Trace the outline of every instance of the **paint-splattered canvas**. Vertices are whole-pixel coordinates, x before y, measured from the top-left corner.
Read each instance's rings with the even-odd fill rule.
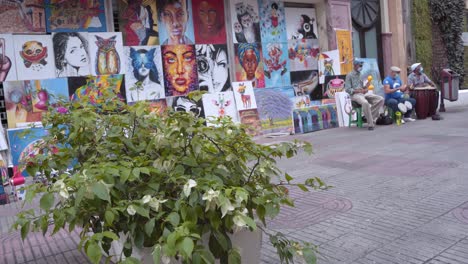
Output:
[[[204,118],[205,116],[202,100],[196,101],[193,100],[185,96],[175,96],[173,97],[168,97],[166,98],[167,102],[167,106],[170,107],[175,111],[185,112],[195,114],[193,115],[200,118]]]
[[[288,54],[292,71],[317,70],[318,68],[318,57],[320,52],[318,40],[308,39],[298,39],[296,40],[292,40],[288,41]]]
[[[300,96],[305,95],[309,96],[311,100],[319,100],[323,98],[322,90],[319,85],[318,71],[302,71],[298,72],[291,72],[291,83],[294,88],[296,95]]]
[[[17,80],[16,63],[15,59],[16,55],[15,56],[13,37],[11,34],[0,34],[0,82]]]
[[[184,96],[193,91],[198,90],[198,77],[195,45],[167,45],[162,47],[162,56],[166,96]]]
[[[240,110],[239,113],[240,120],[241,124],[245,125],[247,129],[246,130],[247,133],[253,136],[256,136],[260,134],[262,129],[258,111],[257,109],[249,109],[247,110]]]
[[[158,8],[159,34],[161,45],[171,45],[190,44],[194,44],[194,36],[192,7],[191,0],[178,0],[172,1],[160,0],[156,0],[157,10]]]
[[[224,1],[214,0],[192,0],[194,25],[198,25],[194,29],[195,36],[195,40],[197,44],[225,44],[227,40],[226,39],[226,34],[224,8]]]
[[[233,37],[234,43],[252,43],[261,42],[260,33],[260,24],[258,3],[257,0],[231,0],[231,11],[232,27]]]
[[[72,101],[76,101],[85,102],[99,107],[107,102],[102,98],[103,93],[108,93],[111,95],[115,96],[115,100],[119,100],[125,103],[125,91],[124,74],[117,74],[115,75],[103,75],[99,76],[77,77],[69,77],[68,82],[70,98]]]
[[[283,42],[287,41],[286,27],[285,20],[285,10],[283,1],[273,0],[259,0],[260,23],[261,35],[262,42],[266,43]]]
[[[235,67],[236,81],[251,81],[254,88],[264,88],[265,86],[262,51],[262,47],[260,43],[240,43],[235,45]]]
[[[209,120],[213,118],[224,117],[230,117],[234,123],[239,122],[238,115],[233,92],[229,91],[227,92],[223,92],[211,94],[204,94],[202,98],[205,115],[207,122],[208,127],[214,124]]]
[[[124,43],[127,46],[140,46],[159,45],[159,39],[157,15],[157,10],[156,1],[130,0],[118,0],[119,8],[119,28],[123,35]]]
[[[124,58],[122,34],[121,32],[103,32],[99,33],[89,33],[89,49],[91,60],[91,75],[100,75],[121,74],[125,73],[124,64]]]
[[[288,48],[286,44],[276,43],[270,43],[264,44],[263,55],[263,59],[265,82],[265,87],[271,87],[288,86],[291,84],[290,75],[290,68],[288,56]]]
[[[324,88],[324,98],[333,99],[335,98],[335,94],[338,92],[343,92],[345,88],[344,85],[345,85],[345,81],[346,75],[337,75],[335,76],[327,76],[325,77]]]
[[[374,89],[373,93],[381,96],[385,96],[385,95],[381,78],[377,61],[375,58],[362,58],[358,59],[364,62],[362,71],[361,72],[361,78],[364,84],[366,84],[369,76],[373,77],[372,84],[374,85]]]
[[[107,32],[106,19],[106,13],[104,0],[80,1],[47,0],[45,0],[46,7],[45,11],[46,19],[47,32]]]
[[[161,57],[161,50],[160,46],[133,46],[131,47],[124,47],[124,51],[126,63],[126,68],[125,81],[127,102],[130,103],[145,100],[156,100],[165,97],[164,80]]]
[[[291,115],[293,109],[295,93],[293,87],[285,87],[281,88],[275,88],[255,89],[255,96],[262,126],[262,130],[263,134],[285,133],[288,134],[293,133],[293,123]]]
[[[57,32],[52,35],[52,39],[54,50],[56,73],[57,77],[62,77],[85,76],[90,74],[90,66],[91,66],[89,49],[88,34],[85,32]]]
[[[333,51],[329,51],[321,53],[319,57],[319,83],[322,84],[325,82],[325,77],[327,76],[340,75],[341,73],[340,59],[339,52],[338,50],[331,50]]]
[[[14,43],[17,74],[18,80],[25,80],[44,79],[55,78],[55,65],[54,61],[52,39],[50,35],[13,35]]]
[[[198,73],[199,89],[203,91],[207,91],[209,93],[214,93],[226,91],[231,88],[230,82],[228,54],[226,45],[218,45],[206,44],[204,45],[196,45],[196,53]]]
[[[237,108],[238,111],[257,108],[254,91],[253,87],[251,82],[233,82],[232,85]]]
[[[43,0],[21,0],[19,1],[13,0],[1,1],[0,8],[0,33],[45,33],[46,29],[44,2]]]
[[[285,10],[286,21],[287,33],[287,37],[289,40],[294,39],[317,39],[318,37],[317,31],[316,14],[315,8],[304,8],[286,7]]]
[[[40,122],[42,119],[42,113],[48,111],[49,107],[56,107],[61,106],[63,102],[68,101],[69,96],[67,78],[57,78],[55,79],[29,81],[13,81],[4,83],[5,102],[7,115],[8,127],[11,128],[21,127],[28,123]]]
[[[346,74],[352,71],[353,69],[353,54],[352,39],[351,32],[347,30],[336,30],[336,37],[338,49],[339,50],[340,60],[341,74]]]
[[[328,129],[338,127],[337,112],[335,105],[325,105],[321,106],[312,106],[307,108],[297,109],[293,111],[294,131],[296,134],[303,133],[307,133],[325,129]]]

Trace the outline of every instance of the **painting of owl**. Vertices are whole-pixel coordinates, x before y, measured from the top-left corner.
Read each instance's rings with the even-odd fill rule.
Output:
[[[103,75],[116,74],[120,72],[120,57],[115,47],[116,41],[116,35],[106,39],[99,36],[95,36],[96,38],[96,44],[98,48],[96,58],[97,58],[96,65],[96,73],[99,75]]]

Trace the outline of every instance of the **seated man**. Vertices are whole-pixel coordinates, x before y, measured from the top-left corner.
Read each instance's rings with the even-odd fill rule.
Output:
[[[379,112],[384,103],[384,98],[378,95],[372,94],[367,94],[370,83],[369,81],[364,87],[361,77],[362,66],[364,62],[356,58],[353,63],[354,65],[353,71],[347,74],[345,81],[345,89],[347,93],[351,95],[351,100],[361,105],[365,116],[367,120],[369,130],[374,130],[375,122],[379,116]]]
[[[401,123],[405,123],[405,121],[412,122],[416,120],[411,117],[412,111],[416,105],[416,101],[414,98],[410,98],[409,93],[409,89],[405,86],[402,85],[402,82],[399,76],[401,69],[395,66],[391,67],[391,71],[390,75],[386,77],[383,81],[385,96],[385,105],[392,109],[395,114],[398,110],[402,113],[404,117]]]
[[[412,65],[411,66],[411,72],[409,76],[408,77],[408,85],[411,91],[412,89],[419,87],[425,87],[429,86],[431,87],[435,87],[435,84],[429,79],[427,75],[423,73],[423,68],[421,64],[422,63],[416,63]],[[437,113],[439,95],[437,91],[434,93],[430,95],[434,97],[429,100],[430,102],[430,112],[432,115],[432,119],[435,120],[440,120],[441,118]]]

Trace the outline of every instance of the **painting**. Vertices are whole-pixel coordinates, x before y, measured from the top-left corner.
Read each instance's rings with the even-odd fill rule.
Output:
[[[68,82],[70,98],[73,101],[78,101],[84,103],[88,103],[95,106],[99,107],[108,102],[101,98],[104,93],[108,93],[115,96],[115,99],[120,101],[125,102],[125,89],[124,74],[118,74],[114,75],[103,75],[99,76],[77,77],[69,77]]]
[[[231,11],[233,39],[234,43],[256,43],[261,42],[260,30],[259,11],[258,4],[257,0],[230,0],[231,6]]]
[[[46,33],[46,28],[44,2],[43,0],[29,0],[13,1],[1,1],[0,8],[0,33]]]
[[[204,94],[202,98],[205,115],[205,117],[207,120],[207,125],[211,126],[215,125],[209,120],[215,118],[230,117],[232,121],[236,123],[239,122],[238,115],[233,92],[229,91],[227,92],[223,92],[212,94]]]
[[[253,87],[251,82],[234,82],[232,83],[236,106],[238,111],[257,108],[254,91]]]
[[[118,0],[119,11],[119,28],[122,33],[125,46],[150,46],[159,44],[159,39],[156,1],[138,0]]]
[[[273,0],[259,0],[260,24],[261,40],[265,43],[283,42],[287,42],[286,26],[285,21],[285,10],[283,1]]]
[[[256,109],[249,109],[245,110],[239,110],[239,115],[241,124],[245,125],[247,133],[252,136],[256,136],[260,135],[261,131],[261,122],[259,116],[258,110]]]
[[[277,134],[289,134],[293,133],[293,123],[291,115],[292,114],[295,94],[293,87],[284,87],[280,88],[275,88],[255,89],[255,95],[262,128],[262,132],[264,135]]]
[[[47,0],[45,0],[46,9],[45,9],[47,32],[107,32],[106,19],[106,13],[104,0],[80,1]]]
[[[337,112],[335,105],[325,105],[321,106],[314,106],[306,108],[299,109],[295,109],[293,112],[294,132],[297,134],[307,133],[325,129],[335,128],[338,127]]]
[[[320,51],[319,44],[318,40],[308,39],[299,39],[295,40],[288,40],[288,54],[290,62],[291,67],[291,71],[295,71],[316,70],[318,69],[318,58]]]
[[[374,90],[373,93],[384,97],[385,95],[381,78],[377,61],[375,58],[360,58],[359,60],[363,61],[363,68],[361,71],[361,78],[364,84],[366,84],[369,76],[372,76],[372,81],[374,86]]]
[[[89,52],[91,59],[91,75],[104,75],[121,74],[125,73],[124,64],[123,41],[121,32],[103,32],[99,33],[89,33]]]
[[[162,47],[162,55],[166,96],[184,96],[193,91],[198,90],[198,77],[195,45],[167,45]]]
[[[156,0],[156,4],[158,9],[159,33],[160,41],[161,45],[171,45],[190,44],[194,44],[194,36],[192,6],[191,0]]]
[[[125,85],[126,89],[126,97],[128,103],[145,100],[157,100],[165,97],[165,94],[161,56],[161,50],[160,46],[133,46],[131,47],[124,47],[124,51],[126,63]]]
[[[18,80],[27,80],[56,78],[52,39],[50,35],[15,35],[13,36],[15,51],[16,67]]]
[[[192,0],[194,25],[198,25],[194,28],[195,40],[197,44],[225,44],[227,40],[226,39],[225,16],[224,13],[224,1],[214,0]]]
[[[13,37],[11,34],[0,34],[0,83],[6,81],[12,81],[17,80],[16,64]]]
[[[59,32],[53,34],[52,37],[54,52],[56,75],[58,77],[62,77],[85,76],[90,74],[90,54],[89,52],[88,33],[70,32]]]
[[[288,40],[297,39],[318,39],[317,33],[316,12],[315,8],[304,8],[286,7],[285,10],[286,23],[287,37]]]
[[[166,98],[167,102],[167,106],[169,107],[169,106],[175,111],[185,112],[195,114],[193,115],[200,118],[204,118],[205,116],[202,100],[196,101],[193,100],[185,96],[173,96],[175,97],[170,97]]]
[[[290,71],[290,67],[289,63],[287,45],[279,43],[269,43],[264,45],[263,54],[265,87],[289,86],[291,83],[289,71]]]
[[[341,70],[341,74],[346,74],[352,71],[353,69],[353,54],[352,41],[351,32],[347,30],[336,30],[336,36],[337,44],[339,52],[340,64]]]
[[[24,127],[25,125],[41,121],[43,112],[48,111],[49,107],[59,107],[63,102],[68,101],[69,96],[67,78],[57,78],[53,79],[28,81],[12,81],[4,83],[4,87],[5,101],[8,125],[9,128]]]
[[[297,96],[309,96],[310,100],[318,100],[322,99],[323,95],[322,90],[319,85],[318,71],[301,71],[299,72],[291,72],[291,82],[295,92]]]
[[[260,43],[240,43],[235,45],[235,67],[236,81],[251,81],[254,88],[264,88],[265,86],[262,52],[262,47]]]
[[[220,45],[205,44],[201,45],[196,45],[196,54],[198,74],[199,90],[206,91],[209,93],[215,93],[230,90],[231,86],[230,84],[229,65],[227,49],[227,45]]]
[[[151,101],[149,103],[151,112],[155,113],[158,115],[162,115],[168,108],[167,101],[164,97],[164,99],[160,99]],[[133,104],[135,103],[129,103],[129,105]]]
[[[323,98],[330,99],[334,99],[337,92],[344,92],[345,90],[345,83],[346,75],[334,75],[332,76],[327,76],[325,77],[324,88],[324,94]]]
[[[327,76],[340,75],[341,73],[341,69],[339,51],[337,50],[331,50],[333,51],[322,52],[319,56],[319,83],[322,84],[325,82],[325,77]]]
[[[350,96],[347,92],[337,92],[335,95],[336,104],[337,110],[338,122],[340,127],[347,127],[349,124],[349,115],[352,114],[352,104]],[[356,114],[354,112],[354,119]]]

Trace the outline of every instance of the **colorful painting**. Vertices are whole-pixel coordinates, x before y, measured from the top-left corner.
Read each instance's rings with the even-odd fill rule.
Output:
[[[335,95],[336,105],[337,109],[338,121],[340,127],[347,127],[349,124],[349,114],[353,114],[355,119],[355,114],[357,113],[352,113],[352,104],[350,96],[347,92],[337,92]]]
[[[233,37],[234,43],[256,43],[261,42],[260,33],[259,9],[257,0],[231,0],[231,11],[232,27]]]
[[[302,71],[298,72],[291,72],[291,82],[297,96],[302,96],[304,95],[309,96],[310,100],[318,100],[322,99],[323,95],[322,90],[319,85],[318,71]]]
[[[103,75],[99,76],[77,77],[69,77],[68,80],[70,99],[74,101],[86,102],[99,107],[106,103],[102,97],[103,94],[107,92],[113,94],[121,101],[125,102],[125,90],[124,75],[117,74],[115,75]]]
[[[214,0],[192,0],[193,10],[193,16],[194,24],[197,25],[194,30],[195,36],[195,40],[197,44],[225,44],[227,40],[226,39],[225,17],[224,12],[224,1]]]
[[[46,19],[47,32],[107,32],[105,5],[104,0],[78,1],[48,0],[45,0],[46,7],[45,11]]]
[[[0,83],[6,81],[12,81],[17,80],[16,64],[13,37],[11,34],[0,34]]]
[[[327,76],[340,75],[341,73],[341,69],[339,51],[337,50],[331,50],[333,51],[329,51],[321,53],[319,57],[319,83],[322,84],[325,82],[325,77]]]
[[[226,45],[218,45],[207,44],[203,45],[196,45],[196,55],[198,70],[198,74],[199,90],[206,91],[209,93],[214,93],[226,91],[231,88],[230,82],[228,54]]]
[[[286,21],[287,35],[288,40],[295,39],[318,39],[317,31],[316,14],[315,8],[304,8],[286,7],[285,10]]]
[[[290,71],[290,67],[289,63],[287,45],[278,43],[269,43],[264,45],[263,53],[264,71],[265,83],[265,87],[289,86],[291,83],[289,71]]]
[[[137,101],[148,100],[156,100],[165,97],[165,91],[164,86],[161,54],[161,50],[160,46],[133,46],[131,47],[124,47],[124,51],[126,63],[126,68],[125,81],[127,102],[130,103]]]
[[[291,67],[291,71],[295,71],[316,70],[318,69],[318,58],[320,51],[319,44],[318,40],[306,39],[298,39],[296,40],[292,40],[288,41],[288,54],[290,62]]]
[[[260,43],[240,43],[235,45],[235,63],[236,67],[235,71],[236,75],[236,81],[251,81],[254,88],[264,88],[265,86],[264,74],[262,52],[262,48]]]
[[[159,99],[157,100],[151,101],[149,102],[151,111],[157,114],[158,115],[162,115],[167,109],[168,108],[167,101],[166,99]],[[129,103],[130,105],[134,103]]]
[[[0,33],[46,33],[46,28],[44,2],[43,0],[23,0],[17,1],[10,0],[8,1],[1,1],[0,8]]]
[[[365,86],[368,80],[368,77],[371,76],[373,77],[372,84],[374,85],[374,89],[373,93],[384,97],[385,95],[381,78],[377,61],[375,58],[359,58],[359,60],[363,61],[363,68],[361,71],[361,78]]]
[[[229,117],[236,123],[239,122],[238,115],[233,92],[229,91],[227,92],[223,92],[212,94],[204,94],[202,98],[205,115],[205,117],[207,120],[207,125],[211,126],[215,125],[209,120],[214,118]]]
[[[353,69],[353,54],[352,41],[351,32],[347,30],[336,30],[336,36],[337,44],[339,52],[340,60],[341,74],[346,74],[352,71]]]
[[[62,77],[85,76],[90,74],[90,65],[91,67],[90,59],[88,37],[88,33],[68,32],[59,32],[53,34],[52,39],[54,50],[56,73],[57,77]]]
[[[256,136],[260,134],[262,129],[258,111],[257,109],[250,109],[246,110],[239,110],[240,123],[246,126],[246,131],[249,135]]]
[[[262,42],[267,43],[282,42],[286,42],[287,38],[285,20],[285,10],[283,1],[273,0],[259,0],[260,22],[261,36]]]
[[[194,44],[194,31],[192,17],[193,19],[191,0],[156,0],[158,10],[159,32],[160,41],[161,45],[171,45],[190,44]]]
[[[52,39],[50,35],[13,35],[14,43],[17,74],[18,80],[24,80],[47,79],[56,78]]]
[[[325,77],[324,88],[324,98],[333,99],[335,98],[335,94],[338,92],[344,92],[345,90],[345,83],[346,75],[337,75],[335,76],[327,76]]]
[[[68,101],[69,96],[67,78],[57,78],[55,79],[29,81],[13,81],[4,83],[4,87],[5,101],[8,125],[9,128],[24,127],[24,125],[42,121],[42,114],[47,111],[50,107],[59,107],[63,101]]]
[[[232,83],[236,106],[238,111],[257,108],[254,91],[253,87],[251,82],[234,82]]]
[[[168,107],[169,106],[175,111],[185,112],[194,114],[196,117],[203,118],[205,117],[204,109],[202,100],[196,101],[193,100],[185,96],[178,96],[176,97],[170,97],[166,98],[167,102]]]
[[[185,96],[190,92],[198,89],[198,77],[195,45],[167,45],[162,47],[162,55],[166,96]]]
[[[307,133],[325,129],[335,128],[338,127],[337,110],[335,105],[325,105],[321,106],[314,106],[306,108],[298,109],[294,110],[293,112],[294,132],[297,134]]]
[[[140,46],[159,45],[159,37],[157,21],[157,14],[156,1],[138,0],[118,0],[119,11],[119,28],[123,35],[124,44],[127,46]]]
[[[91,75],[101,75],[122,74],[125,72],[124,65],[124,58],[123,47],[122,32],[104,32],[100,33],[89,33],[89,49],[91,60]]]
[[[262,130],[264,135],[280,133],[289,134],[293,133],[293,122],[291,116],[293,110],[295,93],[293,87],[283,87],[281,88],[274,88],[256,89],[255,94],[258,110],[261,122]]]

